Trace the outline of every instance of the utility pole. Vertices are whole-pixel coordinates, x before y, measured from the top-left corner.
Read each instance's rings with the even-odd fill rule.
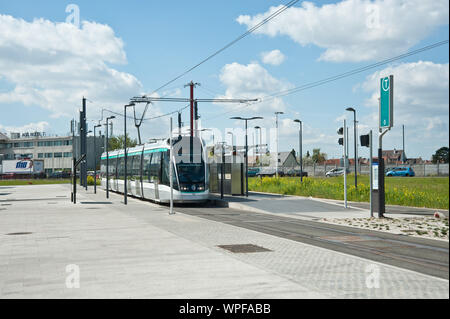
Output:
[[[278,151],[279,153],[278,148],[278,115],[280,114],[284,114],[284,112],[275,112],[276,118],[276,155],[275,159],[276,163],[276,176],[278,179]]]
[[[108,130],[108,121],[115,118],[115,116],[111,116],[106,118],[106,198],[109,198],[109,151]]]
[[[299,153],[300,171],[300,178],[301,182],[303,181],[303,177],[302,152],[302,121],[298,119],[296,119],[293,121],[299,123]]]
[[[124,106],[124,204],[127,205],[127,186],[128,181],[127,174],[127,139],[126,124],[127,126],[126,117],[126,108],[132,106],[134,106],[134,103],[130,103],[130,104]]]
[[[356,111],[354,108],[350,107],[345,109],[348,111],[349,111],[353,112],[354,116],[354,160],[355,182],[355,187],[357,190],[357,167],[358,163],[357,146],[357,136],[356,127],[357,123],[356,118]],[[347,133],[348,135],[348,132]]]
[[[97,158],[96,143],[96,129],[97,127],[101,127],[101,124],[94,126],[94,194],[96,194],[97,175],[97,168],[96,170],[97,165],[96,158]],[[101,136],[101,133],[100,134]]]
[[[173,155],[173,149],[172,136],[173,132],[172,123],[172,117],[170,117],[170,126],[169,141],[170,145],[169,152],[169,177],[170,183],[169,181],[170,187],[170,208],[169,213],[170,215],[174,214],[173,209],[173,166],[172,168],[173,159],[172,161]]]
[[[346,209],[347,207],[347,166],[346,162],[347,152],[347,140],[348,136],[346,125],[346,121],[344,118],[344,131],[343,129],[344,135],[344,148],[343,146],[344,152],[344,205]]]
[[[192,80],[191,82],[185,85],[184,87],[190,86],[190,134],[192,138],[194,135],[194,87],[200,85],[200,83],[194,83]]]
[[[402,161],[404,165],[406,157],[405,152],[405,145],[404,128],[404,123],[402,126]]]

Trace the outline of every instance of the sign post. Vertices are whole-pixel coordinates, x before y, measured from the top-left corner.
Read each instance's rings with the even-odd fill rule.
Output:
[[[382,156],[382,139],[383,135],[387,133],[393,126],[393,101],[394,83],[393,74],[388,77],[380,78],[380,88],[379,111],[379,138],[378,161],[378,217],[383,219],[385,211],[385,195],[384,172],[384,160]]]

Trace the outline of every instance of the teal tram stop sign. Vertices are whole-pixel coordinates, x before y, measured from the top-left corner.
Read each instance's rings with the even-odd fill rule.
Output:
[[[390,77],[385,77],[380,79],[380,94],[379,117],[380,120],[379,125],[380,129],[393,127],[393,86],[394,82],[393,79],[393,75],[388,76]]]

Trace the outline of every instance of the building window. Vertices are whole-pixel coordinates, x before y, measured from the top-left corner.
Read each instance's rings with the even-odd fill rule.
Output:
[[[45,142],[41,141],[38,142],[38,147],[42,147],[45,146]]]
[[[65,140],[62,142],[64,143],[62,144],[67,146],[68,145],[72,145],[72,140]]]
[[[34,145],[34,143],[32,142],[24,142],[23,145],[23,147],[33,147]]]
[[[63,145],[63,141],[54,141],[54,144],[52,145],[57,146],[62,146]]]
[[[13,147],[16,148],[20,147],[20,143],[15,143],[14,142]]]
[[[53,154],[54,153],[45,153],[45,158],[52,158]]]
[[[64,152],[64,157],[72,157],[72,152]]]
[[[44,158],[44,153],[38,153],[38,158]]]
[[[54,155],[55,158],[61,158],[62,156],[62,152],[55,152]]]
[[[45,144],[45,146],[53,146],[53,141],[46,141]]]

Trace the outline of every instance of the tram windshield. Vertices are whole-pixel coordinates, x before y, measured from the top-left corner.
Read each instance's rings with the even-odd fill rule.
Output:
[[[181,183],[203,183],[205,180],[205,169],[204,162],[200,163],[181,163],[177,164],[177,168],[179,181]]]

